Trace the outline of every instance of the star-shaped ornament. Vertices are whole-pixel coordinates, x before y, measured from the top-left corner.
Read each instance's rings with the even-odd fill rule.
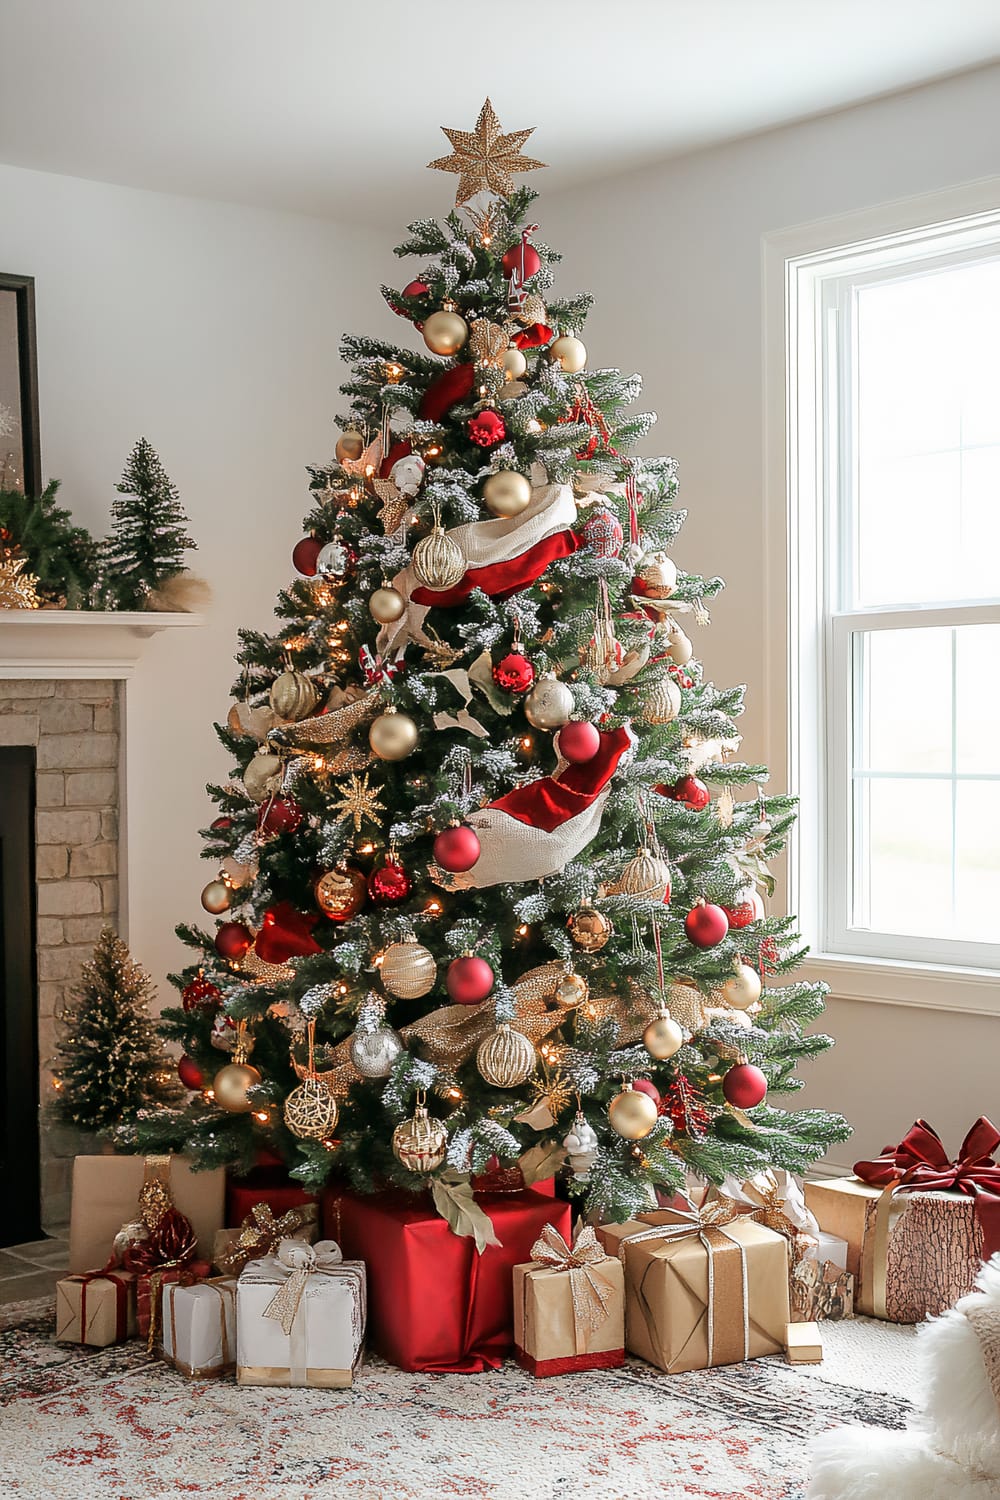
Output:
[[[504,134],[491,102],[488,98],[482,108],[473,132],[441,127],[455,149],[451,155],[437,159],[428,164],[430,168],[456,173],[459,177],[455,205],[459,207],[480,192],[487,191],[508,199],[514,191],[512,175],[543,167],[545,163],[521,154],[521,149],[535,128]]]
[[[341,783],[338,789],[344,793],[339,800],[332,804],[332,810],[336,812],[338,821],[353,821],[354,831],[358,833],[365,818],[379,825],[385,813],[385,808],[379,797],[377,789],[369,785],[369,771],[362,776],[352,774],[348,783]]]

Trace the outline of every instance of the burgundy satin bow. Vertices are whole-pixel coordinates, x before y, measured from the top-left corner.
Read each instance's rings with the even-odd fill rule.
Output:
[[[1000,1133],[986,1117],[981,1116],[969,1130],[954,1161],[950,1160],[937,1132],[923,1120],[917,1120],[898,1145],[886,1147],[877,1160],[856,1162],[854,1173],[865,1182],[878,1187],[895,1183],[899,1190],[936,1191],[956,1190],[974,1197],[978,1221],[983,1231],[983,1258],[987,1259],[1000,1248],[1000,1168],[993,1158],[1000,1144]]]

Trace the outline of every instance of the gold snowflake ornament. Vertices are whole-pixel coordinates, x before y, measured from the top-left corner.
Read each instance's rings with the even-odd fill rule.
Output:
[[[441,127],[454,148],[452,155],[437,159],[428,164],[430,168],[459,174],[455,205],[460,206],[480,192],[489,191],[503,198],[509,198],[514,190],[512,175],[543,167],[545,163],[521,154],[521,149],[533,132],[534,128],[504,134],[491,102],[488,98],[480,111],[474,132]]]
[[[352,774],[348,783],[340,783],[339,789],[343,794],[339,800],[332,805],[339,821],[352,820],[355,832],[359,832],[365,818],[379,825],[385,813],[385,808],[379,797],[378,790],[370,786],[370,773],[366,771],[363,776]]]
[[[36,588],[38,581],[37,576],[24,571],[26,567],[26,559],[22,557],[4,556],[0,555],[0,609],[19,610],[31,610],[40,608],[40,602]]]

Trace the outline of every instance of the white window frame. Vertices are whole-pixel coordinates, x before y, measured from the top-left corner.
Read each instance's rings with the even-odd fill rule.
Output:
[[[766,695],[768,759],[776,785],[786,785],[801,798],[800,818],[788,848],[784,887],[811,949],[808,977],[827,977],[838,996],[1000,1015],[1000,977],[992,947],[907,937],[897,942],[847,926],[848,873],[851,858],[852,806],[849,793],[852,651],[865,630],[1000,621],[998,601],[949,606],[922,605],[864,610],[837,610],[830,577],[830,485],[850,441],[843,431],[826,444],[830,405],[849,414],[854,408],[850,391],[829,402],[826,320],[837,318],[839,337],[850,336],[851,319],[845,319],[849,282],[908,273],[897,269],[903,261],[929,266],[997,251],[1000,240],[1000,178],[770,235],[763,242],[767,632]],[[827,882],[824,872],[831,861],[843,878]]]

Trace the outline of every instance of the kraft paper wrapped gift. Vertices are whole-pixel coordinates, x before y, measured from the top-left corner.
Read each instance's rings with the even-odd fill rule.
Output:
[[[56,1341],[81,1343],[96,1347],[103,1347],[122,1342],[136,1335],[136,1278],[133,1273],[116,1268],[105,1268],[104,1270],[68,1276],[56,1284]]]
[[[823,1354],[822,1342],[818,1325],[815,1321],[790,1322],[786,1330],[786,1362],[790,1364],[814,1364],[822,1362]]]
[[[181,1157],[147,1158],[140,1156],[77,1156],[74,1162],[69,1251],[70,1272],[83,1272],[107,1262],[116,1236],[125,1224],[136,1221],[138,1197],[148,1176],[155,1174],[164,1182],[177,1209],[190,1220],[196,1236],[199,1258],[211,1257],[215,1232],[223,1226],[225,1174],[223,1169],[195,1173]]]
[[[747,1217],[726,1218],[719,1204],[702,1210],[660,1210],[625,1223],[600,1226],[596,1233],[607,1251],[624,1261],[626,1296],[626,1347],[633,1353],[671,1374],[782,1352],[789,1315],[788,1250],[785,1238]]]
[[[279,1386],[349,1387],[362,1358],[366,1317],[366,1273],[363,1261],[345,1261],[334,1241],[319,1241],[314,1247],[300,1240],[282,1240],[277,1255],[251,1262],[242,1270],[237,1287],[237,1381],[242,1385]]]
[[[197,1379],[221,1376],[233,1372],[236,1360],[236,1278],[214,1278],[189,1286],[168,1283],[163,1289],[161,1358],[185,1375]]]
[[[624,1270],[620,1260],[609,1257],[601,1247],[591,1226],[579,1227],[571,1249],[555,1227],[548,1224],[532,1249],[532,1261],[513,1267],[515,1355],[519,1363],[537,1378],[600,1368],[616,1368],[624,1363]]]

